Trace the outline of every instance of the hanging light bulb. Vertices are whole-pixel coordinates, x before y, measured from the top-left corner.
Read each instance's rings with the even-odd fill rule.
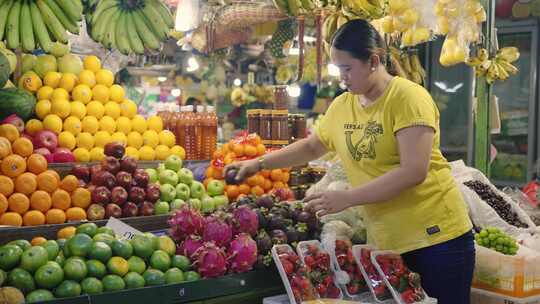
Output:
[[[301,94],[301,89],[297,84],[293,84],[286,87],[288,88],[286,89],[289,96],[295,98],[299,97]]]
[[[328,72],[328,76],[329,75],[333,77],[338,77],[340,76],[340,72],[339,67],[338,67],[334,64],[331,63],[327,65]]]
[[[193,72],[199,69],[199,64],[195,57],[193,57],[193,56],[189,58],[187,62],[187,66],[186,71],[189,72]]]
[[[199,0],[180,0],[177,7],[176,14],[175,26],[175,30],[185,32],[195,29],[199,23]]]
[[[235,80],[234,78],[233,84],[238,87],[242,85],[242,83],[241,79],[237,78]]]
[[[171,95],[175,97],[179,97],[181,94],[181,89],[172,89],[171,91]]]
[[[160,82],[164,82],[168,79],[167,78],[166,76],[161,76],[157,77],[157,80]]]

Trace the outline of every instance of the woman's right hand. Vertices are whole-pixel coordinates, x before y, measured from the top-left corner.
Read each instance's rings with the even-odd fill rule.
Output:
[[[253,159],[251,160],[247,160],[233,163],[225,167],[224,170],[225,176],[229,170],[233,170],[237,171],[235,179],[236,183],[241,183],[250,176],[255,175],[259,171],[260,167],[259,160],[257,159]]]

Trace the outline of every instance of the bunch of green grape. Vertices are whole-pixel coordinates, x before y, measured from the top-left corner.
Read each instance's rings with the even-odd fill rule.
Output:
[[[479,233],[475,234],[475,239],[478,245],[489,248],[506,255],[515,255],[518,250],[518,245],[515,239],[512,238],[496,228],[489,227],[484,229]]]

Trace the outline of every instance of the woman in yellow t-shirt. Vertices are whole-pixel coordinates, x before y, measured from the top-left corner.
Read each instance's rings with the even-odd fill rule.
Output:
[[[341,76],[349,91],[336,98],[312,136],[255,160],[244,161],[228,166],[238,169],[237,179],[241,180],[263,169],[279,168],[300,165],[320,157],[329,151],[335,151],[341,160],[353,189],[345,191],[328,191],[305,198],[306,208],[320,216],[356,206],[362,207],[369,238],[377,248],[401,253],[408,266],[422,276],[422,285],[430,296],[437,298],[440,304],[469,304],[470,292],[475,256],[472,228],[463,199],[452,177],[449,165],[440,150],[439,113],[429,93],[422,87],[405,79],[393,76],[398,65],[389,61],[385,42],[374,28],[365,20],[355,20],[347,23],[339,29],[332,40],[331,59],[340,68]]]

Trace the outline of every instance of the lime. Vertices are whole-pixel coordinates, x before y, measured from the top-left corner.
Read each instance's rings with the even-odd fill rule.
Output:
[[[180,269],[176,268],[171,268],[165,272],[165,280],[166,284],[171,284],[183,282],[185,280],[183,272]]]
[[[105,291],[115,291],[122,290],[124,289],[126,285],[124,281],[120,276],[112,274],[105,276],[102,281],[103,286]]]
[[[189,271],[184,273],[185,280],[189,282],[194,281],[200,280],[200,274],[194,271]]]
[[[3,286],[7,279],[7,273],[4,271],[0,269],[0,286]]]
[[[143,277],[147,286],[153,286],[166,284],[165,283],[164,273],[162,271],[155,269],[148,269],[143,273]]]
[[[178,268],[183,271],[189,271],[191,267],[191,263],[189,259],[186,257],[182,255],[176,255],[172,257],[171,262],[171,267],[175,267]]]
[[[66,280],[61,283],[55,290],[55,296],[59,298],[63,298],[74,297],[81,295],[81,288],[80,284],[74,281],[68,280]]]
[[[52,289],[59,285],[63,281],[64,277],[64,272],[58,263],[50,261],[46,264],[40,267],[36,272],[34,277],[37,285],[39,287],[48,289]]]
[[[135,272],[141,274],[143,274],[146,269],[146,265],[144,261],[144,260],[139,257],[135,256],[133,256],[128,259],[129,271],[131,272]]]
[[[8,278],[8,285],[14,287],[18,289],[25,294],[26,294],[32,291],[36,288],[34,280],[31,274],[27,271],[21,268],[15,268],[9,273]]]
[[[87,261],[86,262],[87,272],[87,276],[89,277],[93,277],[101,279],[102,278],[107,274],[107,270],[105,265],[101,261],[95,260],[89,260]]]
[[[93,241],[91,237],[89,235],[85,234],[77,234],[73,236],[73,237],[69,239],[67,243],[67,247],[69,248],[69,252],[74,256],[85,257],[90,251]]]
[[[108,261],[107,266],[109,273],[117,275],[122,277],[123,276],[129,271],[129,265],[127,261],[124,258],[115,256],[116,257],[113,257]]]
[[[176,251],[176,247],[175,243],[170,237],[166,236],[162,236],[158,237],[158,249],[161,250],[165,251],[167,254],[171,256],[171,257],[175,255]]]
[[[2,247],[0,247],[0,269],[7,271],[11,270],[19,264],[23,251],[20,247],[13,244],[11,245],[6,245]]]
[[[129,272],[129,273],[125,275],[124,280],[127,289],[136,288],[140,288],[145,286],[145,281],[142,275],[138,273],[134,272]]]
[[[98,260],[104,263],[106,263],[112,256],[112,251],[111,249],[106,243],[102,242],[94,242],[91,247],[90,250],[89,254],[89,258]]]
[[[141,235],[135,235],[131,241],[131,245],[133,246],[133,250],[135,255],[145,259],[150,257],[154,251],[154,244],[153,240],[145,236]]]
[[[65,260],[65,258],[63,254],[63,252],[60,252],[57,256],[54,261],[57,263],[62,267],[64,266],[66,258]]]
[[[64,267],[64,272],[66,279],[70,280],[79,281],[83,280],[87,275],[88,271],[85,261],[81,258],[77,257],[71,257],[66,260]]]
[[[52,300],[54,299],[54,295],[48,290],[43,289],[39,289],[33,291],[26,295],[26,303],[39,303],[45,301]]]
[[[97,229],[97,233],[99,234],[100,233],[108,234],[114,237],[115,236],[114,232],[111,227],[102,226]]]
[[[103,242],[112,247],[112,245],[115,240],[114,236],[111,235],[106,233],[97,233],[93,238],[94,241],[97,242]]]
[[[123,258],[127,259],[131,257],[133,253],[133,248],[129,241],[125,240],[115,240],[112,245],[112,249],[115,256],[123,257]]]
[[[60,251],[62,251],[67,241],[66,239],[57,239],[56,241],[59,247]]]
[[[171,259],[169,255],[164,251],[160,250],[156,250],[152,255],[150,259],[150,264],[152,268],[157,269],[162,271],[166,271],[170,268],[171,264]]]
[[[48,251],[44,248],[39,246],[32,246],[23,252],[21,256],[21,260],[20,267],[32,273],[36,271],[40,267],[46,264],[49,259]]]
[[[15,245],[21,248],[23,251],[28,249],[32,246],[30,242],[29,241],[20,239],[21,240],[15,240],[8,243],[5,245]]]
[[[60,251],[60,247],[56,241],[52,240],[49,240],[47,241],[41,245],[44,249],[45,248],[48,253],[48,259],[52,261],[53,259],[54,261]]]
[[[101,281],[95,278],[91,277],[84,279],[81,283],[81,285],[82,293],[90,295],[99,294],[103,292],[103,286]]]
[[[76,228],[76,233],[79,234],[86,234],[91,237],[95,236],[97,234],[98,228],[96,224],[94,223],[85,223]]]

